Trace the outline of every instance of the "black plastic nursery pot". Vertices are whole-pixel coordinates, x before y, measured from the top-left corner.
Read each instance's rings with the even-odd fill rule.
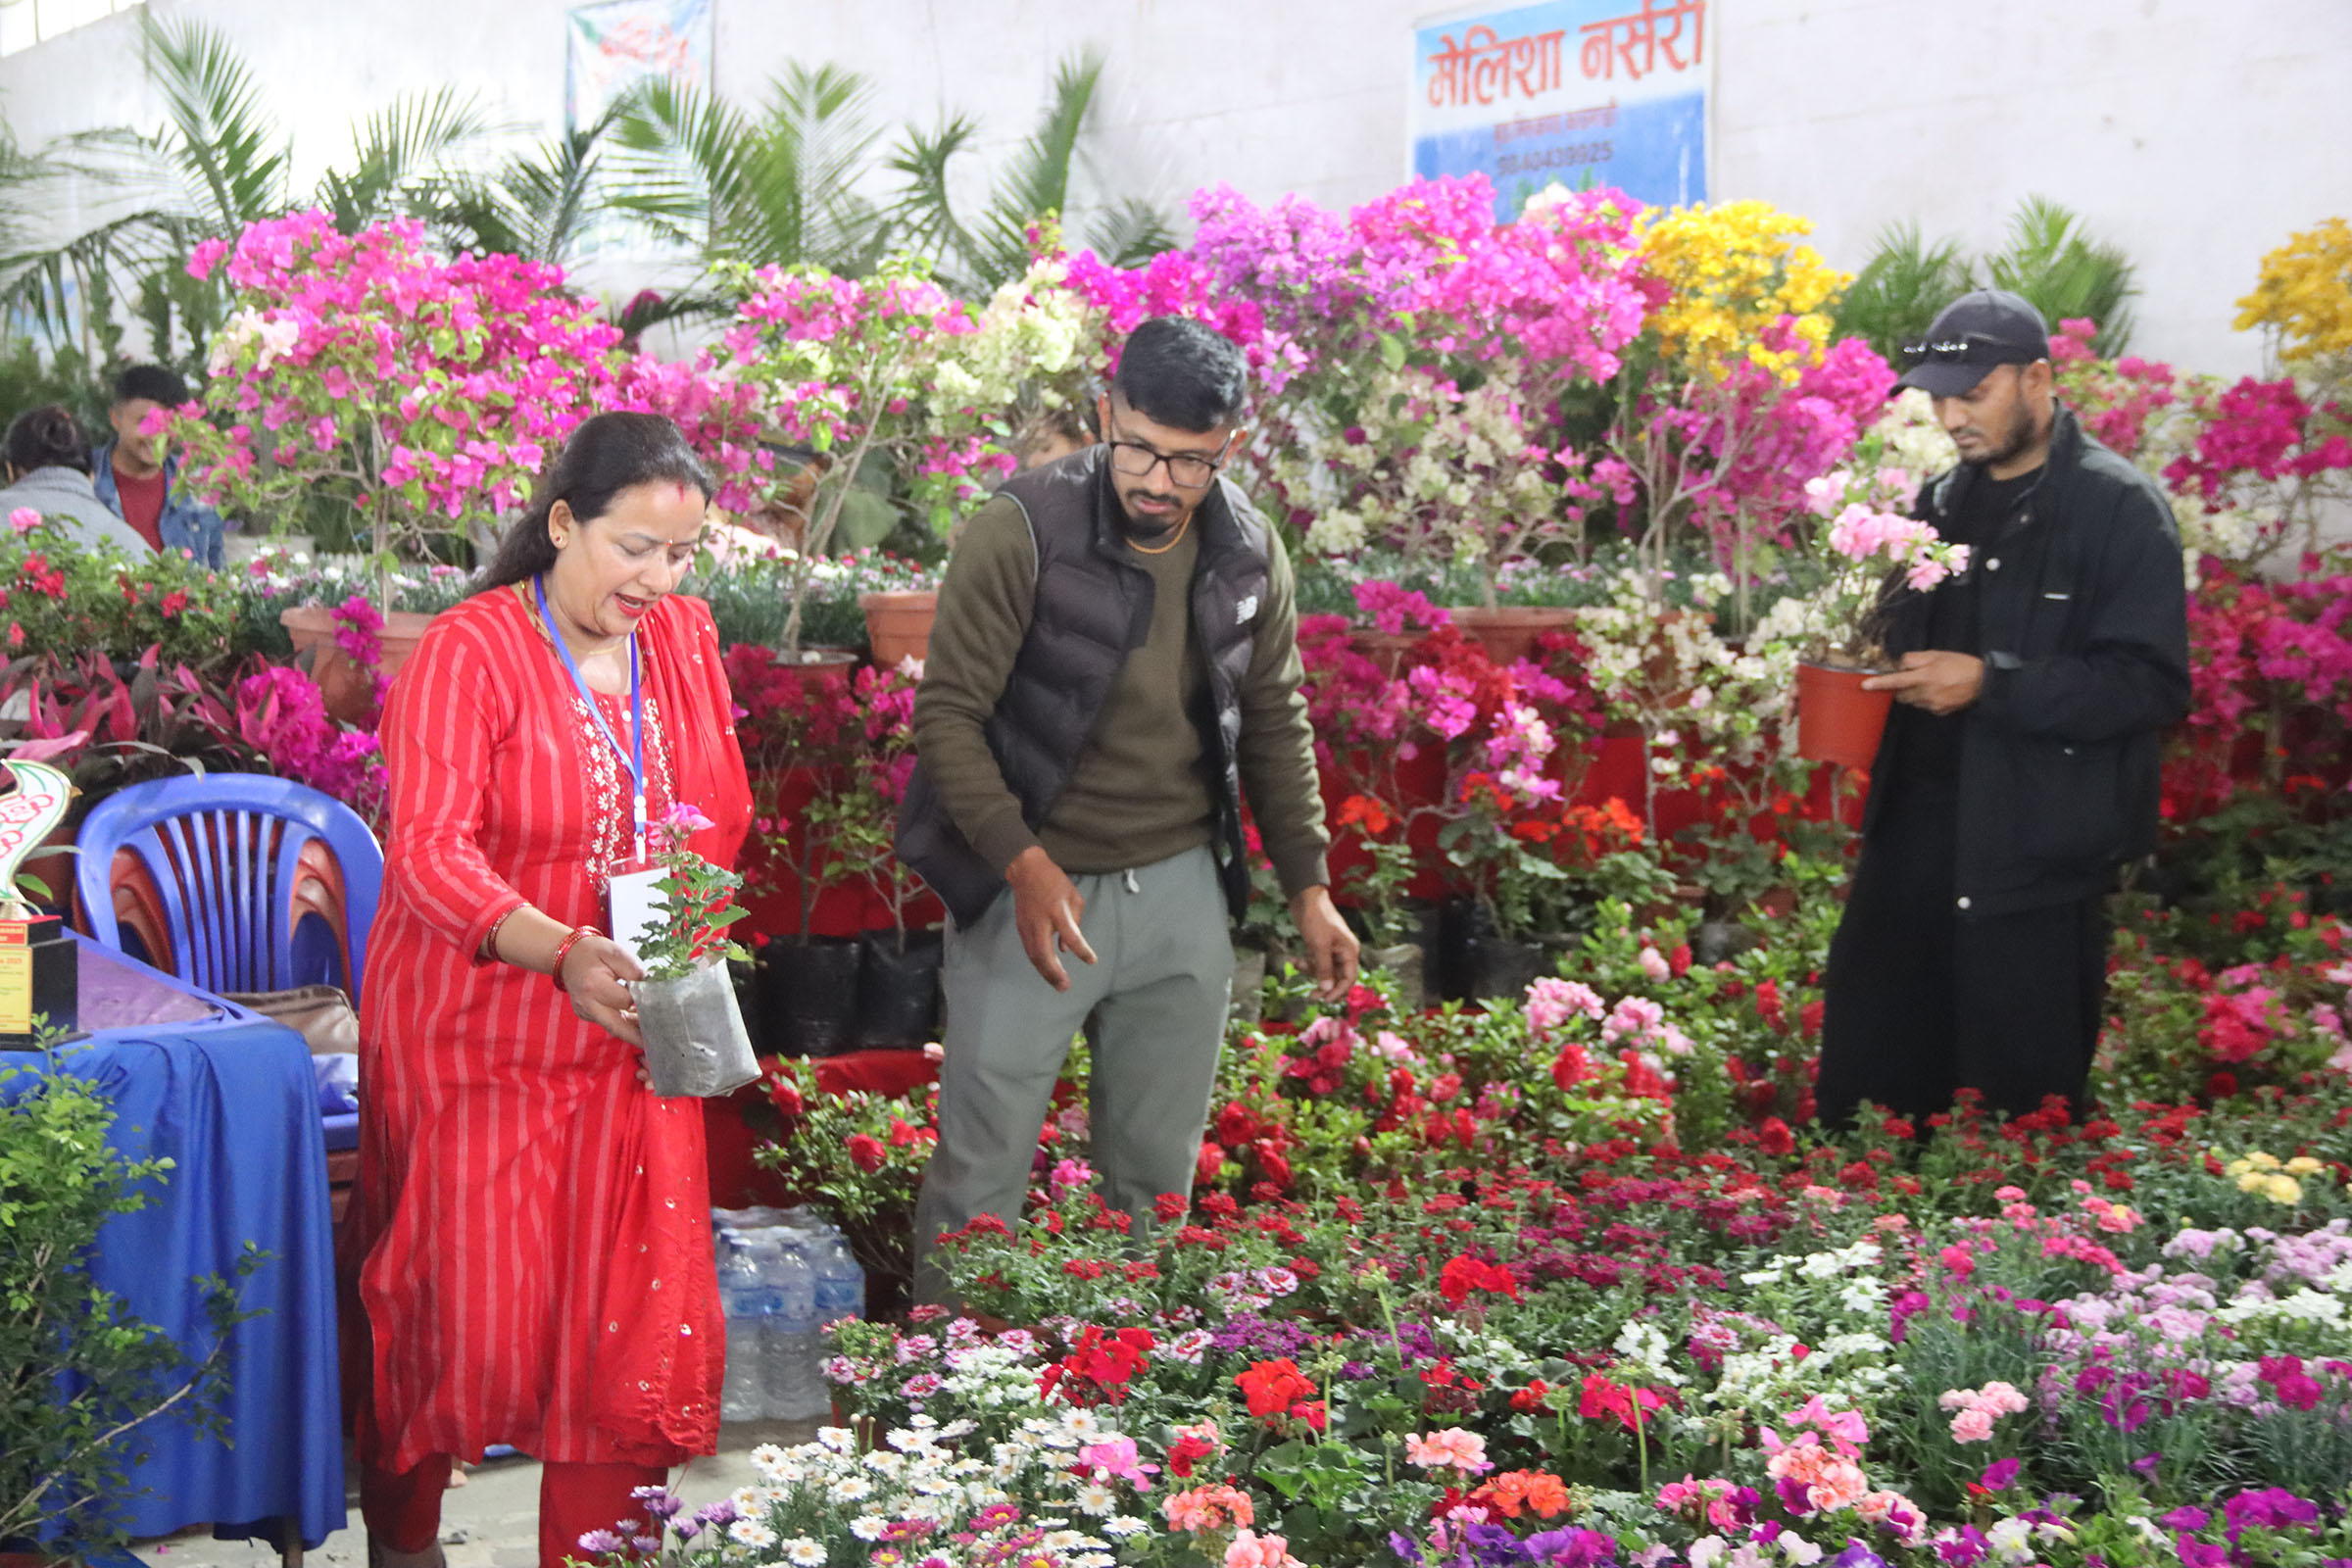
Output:
[[[796,1056],[827,1056],[852,1049],[857,1045],[860,945],[845,938],[817,938],[772,941],[761,953],[759,1015],[762,1031],[760,1050],[765,1054]]]
[[[1528,985],[1549,968],[1553,955],[1539,944],[1498,936],[1484,904],[1471,898],[1450,902],[1443,912],[1438,957],[1444,998],[1472,1003],[1520,998]]]
[[[944,949],[943,934],[937,930],[906,933],[902,950],[900,934],[893,930],[868,931],[859,938],[860,967],[858,989],[858,1042],[868,1048],[913,1049],[936,1039],[940,1020],[940,987]]]

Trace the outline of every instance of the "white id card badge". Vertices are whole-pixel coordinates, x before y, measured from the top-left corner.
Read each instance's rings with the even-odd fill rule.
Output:
[[[615,870],[609,878],[608,901],[609,928],[614,941],[636,957],[643,941],[667,918],[667,896],[659,885],[663,873],[658,866],[639,869]]]

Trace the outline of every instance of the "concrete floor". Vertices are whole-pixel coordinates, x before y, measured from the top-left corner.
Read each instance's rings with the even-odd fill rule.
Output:
[[[517,1457],[491,1461],[468,1472],[466,1486],[452,1488],[445,1496],[442,1540],[449,1568],[536,1568],[539,1465],[528,1458]],[[793,1445],[813,1440],[819,1422],[761,1422],[722,1425],[717,1454],[697,1459],[671,1478],[674,1488],[691,1508],[720,1499],[754,1480],[748,1455],[760,1444]],[[278,1555],[263,1543],[215,1541],[206,1525],[172,1537],[134,1543],[131,1551],[148,1568],[274,1568]],[[306,1556],[306,1568],[366,1568],[366,1544],[354,1470],[348,1477],[349,1526]]]

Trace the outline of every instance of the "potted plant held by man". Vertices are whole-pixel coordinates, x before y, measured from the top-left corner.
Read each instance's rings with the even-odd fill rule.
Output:
[[[663,1097],[710,1097],[727,1094],[758,1079],[759,1068],[726,965],[730,958],[749,962],[750,955],[725,932],[747,912],[731,901],[743,878],[712,863],[687,846],[689,835],[712,825],[691,807],[674,807],[653,832],[661,904],[633,940],[646,975],[632,984],[652,1088]]]
[[[1808,760],[1865,771],[1873,764],[1890,703],[1890,694],[1864,690],[1862,683],[1885,667],[1885,612],[1894,594],[1931,591],[1938,582],[1967,570],[1969,549],[1942,541],[1931,524],[1886,510],[1879,494],[1841,501],[1841,476],[1815,482],[1816,506],[1826,510],[1816,560],[1821,581],[1813,591],[1780,600],[1760,622],[1758,641],[1791,639],[1800,651],[1797,678],[1798,754]],[[1875,480],[1864,480],[1859,487],[1873,491]]]

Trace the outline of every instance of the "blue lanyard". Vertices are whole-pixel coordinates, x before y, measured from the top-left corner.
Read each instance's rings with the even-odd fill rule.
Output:
[[[624,750],[604,717],[592,690],[588,686],[553,619],[542,576],[533,578],[538,608],[552,642],[598,729],[628,771],[632,786],[632,807],[637,858],[645,856],[649,826],[643,745],[644,730],[638,651],[633,632],[630,637],[630,710],[631,746]]]

